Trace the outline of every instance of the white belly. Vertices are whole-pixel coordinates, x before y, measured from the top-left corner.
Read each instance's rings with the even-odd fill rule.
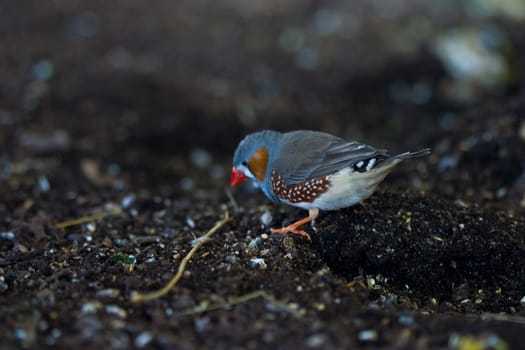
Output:
[[[386,176],[390,171],[394,164],[390,166],[371,170],[367,172],[358,172],[354,171],[350,168],[346,168],[328,177],[331,184],[330,188],[311,203],[306,202],[290,203],[292,205],[305,209],[317,208],[323,210],[335,210],[351,206],[356,204],[371,196],[374,192],[377,186]]]

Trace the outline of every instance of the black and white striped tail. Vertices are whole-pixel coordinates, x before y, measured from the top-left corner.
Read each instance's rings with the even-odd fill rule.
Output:
[[[385,166],[392,164],[392,165],[396,164],[402,160],[408,158],[413,158],[430,154],[431,150],[428,148],[419,151],[413,152],[406,152],[390,157],[385,157],[384,155],[373,157],[356,162],[353,166],[353,170],[357,172],[367,172],[371,170],[376,167]]]

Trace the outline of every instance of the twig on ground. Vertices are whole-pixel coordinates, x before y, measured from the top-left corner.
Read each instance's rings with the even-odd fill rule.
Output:
[[[147,301],[159,298],[167,294],[178,282],[182,276],[184,272],[186,266],[189,261],[192,257],[197,251],[211,236],[228,222],[232,219],[229,216],[228,212],[226,212],[224,218],[217,222],[207,233],[197,240],[194,246],[189,252],[183,259],[180,264],[177,272],[173,278],[162,288],[156,291],[148,293],[142,294],[134,291],[131,295],[131,301],[136,303],[141,302]]]
[[[58,223],[55,226],[60,229],[66,228],[72,226],[79,225],[84,223],[101,219],[111,215],[118,215],[122,213],[122,208],[119,206],[115,207],[115,208],[99,213],[87,216]]]
[[[228,198],[234,210],[234,212],[238,213],[240,209],[237,203],[230,190],[228,189],[225,190],[225,191]]]
[[[304,313],[301,309],[294,308],[279,300],[262,290],[260,290],[237,297],[232,297],[223,303],[211,304],[205,301],[196,307],[183,311],[174,316],[177,317],[189,316],[219,309],[223,309],[250,301],[257,298],[261,298],[272,305],[289,313],[296,318],[301,318]]]

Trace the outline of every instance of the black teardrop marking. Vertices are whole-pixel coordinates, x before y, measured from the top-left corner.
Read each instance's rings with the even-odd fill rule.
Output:
[[[375,157],[367,159],[363,160],[362,160],[355,163],[352,167],[354,171],[361,172],[365,172],[369,171],[378,163],[378,159]]]

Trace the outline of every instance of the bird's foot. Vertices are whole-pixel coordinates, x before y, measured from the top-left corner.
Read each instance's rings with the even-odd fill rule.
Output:
[[[309,234],[302,230],[298,229],[309,222],[313,222],[317,218],[319,214],[319,209],[309,209],[309,216],[298,221],[286,227],[279,229],[271,229],[271,233],[278,234],[291,233],[303,236],[311,240],[311,238]]]
[[[271,228],[270,230],[272,234],[282,234],[291,233],[303,236],[310,240],[311,240],[311,238],[309,234],[302,230],[296,228],[302,225],[297,225],[293,224],[279,229],[277,229]]]

